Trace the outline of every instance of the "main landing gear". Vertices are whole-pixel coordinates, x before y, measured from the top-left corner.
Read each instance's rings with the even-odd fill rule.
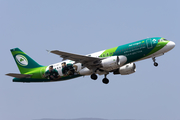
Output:
[[[108,84],[109,82],[110,81],[106,78],[107,74],[105,74],[105,78],[101,81],[105,84]]]
[[[154,56],[152,59],[154,63],[154,67],[155,65],[157,68],[158,64],[156,61],[155,57]]]
[[[97,76],[94,72],[91,76],[91,79],[96,80],[97,80],[98,77]]]
[[[110,81],[106,78],[107,74],[105,74],[105,79],[104,77],[102,81],[104,84],[108,84],[109,82]],[[91,79],[96,80],[97,80],[97,76],[94,72],[91,76]]]

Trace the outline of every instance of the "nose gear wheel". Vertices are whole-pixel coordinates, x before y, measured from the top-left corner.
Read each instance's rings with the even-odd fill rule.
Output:
[[[156,60],[154,56],[152,59],[154,63],[154,66],[157,67],[158,66],[158,62],[157,64]]]

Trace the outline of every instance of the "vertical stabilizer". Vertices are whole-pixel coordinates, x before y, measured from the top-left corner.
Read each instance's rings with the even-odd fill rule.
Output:
[[[31,58],[25,53],[18,48],[13,48],[15,49],[11,49],[11,52],[18,67],[21,74],[27,73],[28,72],[34,68],[41,67],[43,66],[40,65]]]

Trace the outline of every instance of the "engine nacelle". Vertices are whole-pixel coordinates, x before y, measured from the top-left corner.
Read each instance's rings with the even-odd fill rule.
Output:
[[[81,75],[91,75],[93,72],[94,71],[90,70],[86,67],[82,69],[79,71],[80,76]]]
[[[100,62],[99,67],[101,69],[97,69],[96,73],[100,75],[103,74],[107,73],[102,70],[110,71],[118,68],[126,63],[127,59],[125,56],[113,56],[102,60],[101,59],[101,64]],[[84,68],[79,71],[80,75],[91,75],[93,72],[93,70],[91,70],[86,67]]]
[[[131,63],[127,64],[121,67],[112,73],[117,74],[126,75],[131,74],[135,72],[136,72],[136,67],[135,63]]]
[[[109,67],[113,68],[118,66],[122,66],[127,60],[128,59],[124,56],[113,56],[102,60],[101,62],[101,66],[104,68],[109,68]]]

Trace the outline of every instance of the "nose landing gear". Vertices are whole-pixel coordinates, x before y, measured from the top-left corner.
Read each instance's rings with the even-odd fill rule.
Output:
[[[152,59],[154,63],[154,66],[157,67],[158,66],[158,62],[157,64],[156,60],[154,56]]]

